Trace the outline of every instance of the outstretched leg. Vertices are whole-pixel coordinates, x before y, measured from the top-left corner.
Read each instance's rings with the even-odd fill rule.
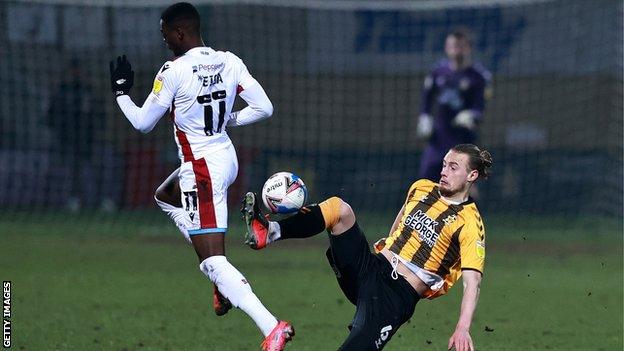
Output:
[[[274,241],[293,238],[303,238],[313,236],[327,229],[330,233],[330,247],[326,254],[336,274],[338,282],[346,297],[357,306],[349,336],[338,350],[349,351],[381,350],[399,328],[412,314],[418,298],[409,283],[402,280],[398,282],[391,278],[392,267],[385,258],[372,253],[366,238],[357,224],[355,214],[349,205],[339,198],[333,197],[319,204],[305,207],[297,214],[277,222],[268,221],[262,215],[253,193],[247,193],[244,212],[248,226],[248,239],[252,248],[259,249]]]
[[[258,250],[277,240],[296,238],[305,238],[313,236],[327,229],[333,235],[340,235],[352,227],[356,221],[356,217],[350,206],[340,198],[333,197],[324,201],[317,205],[310,205],[302,208],[297,214],[277,222],[267,220],[260,209],[257,195],[249,191],[245,196],[242,212],[247,226],[246,243],[252,248]]]
[[[316,205],[305,206],[297,214],[277,222],[267,220],[263,215],[258,204],[257,197],[254,193],[248,192],[245,197],[243,209],[244,216],[247,226],[246,243],[252,248],[258,250],[275,241],[293,238],[304,238],[316,235],[327,229],[330,231],[330,247],[326,253],[327,258],[336,275],[339,285],[347,299],[355,305],[357,298],[357,287],[356,280],[357,274],[343,268],[339,268],[332,247],[334,242],[349,241],[351,236],[346,234],[351,231],[359,230],[354,212],[348,204],[338,197],[333,197]],[[367,250],[367,244],[363,248]]]

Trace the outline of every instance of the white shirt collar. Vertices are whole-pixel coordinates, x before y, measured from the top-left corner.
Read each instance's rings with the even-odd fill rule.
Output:
[[[463,201],[454,201],[446,197],[442,196],[438,189],[438,193],[441,199],[445,201],[447,203],[451,205],[459,205],[467,201],[469,199],[467,199]]]

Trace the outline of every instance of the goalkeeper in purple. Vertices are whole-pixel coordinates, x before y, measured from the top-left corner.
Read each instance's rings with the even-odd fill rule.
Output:
[[[470,33],[462,28],[453,31],[447,35],[445,43],[446,58],[439,61],[425,79],[422,100],[421,113],[418,120],[417,133],[420,138],[429,140],[422,156],[419,172],[419,177],[434,181],[438,180],[442,165],[442,161],[446,152],[455,145],[466,143],[475,144],[477,137],[477,131],[482,119],[485,105],[485,93],[492,75],[478,64],[473,64],[471,53],[472,49]]]

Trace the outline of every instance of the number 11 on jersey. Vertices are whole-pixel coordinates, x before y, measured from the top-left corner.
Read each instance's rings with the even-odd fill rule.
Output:
[[[226,97],[226,90],[219,90],[205,95],[201,95],[197,97],[197,101],[204,106],[204,123],[205,121],[204,131],[207,136],[211,136],[215,133],[221,133],[224,122],[224,116],[226,107],[226,103],[224,100]],[[211,102],[219,100],[218,102],[219,112],[218,110],[217,126],[213,131],[214,125],[213,119],[214,113],[213,108]]]

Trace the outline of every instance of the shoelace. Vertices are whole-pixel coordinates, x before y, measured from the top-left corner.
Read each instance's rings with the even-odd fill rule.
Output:
[[[393,269],[391,273],[391,278],[394,280],[398,280],[398,270],[397,272],[399,261],[397,257],[393,255],[392,259],[391,260],[391,265]]]

